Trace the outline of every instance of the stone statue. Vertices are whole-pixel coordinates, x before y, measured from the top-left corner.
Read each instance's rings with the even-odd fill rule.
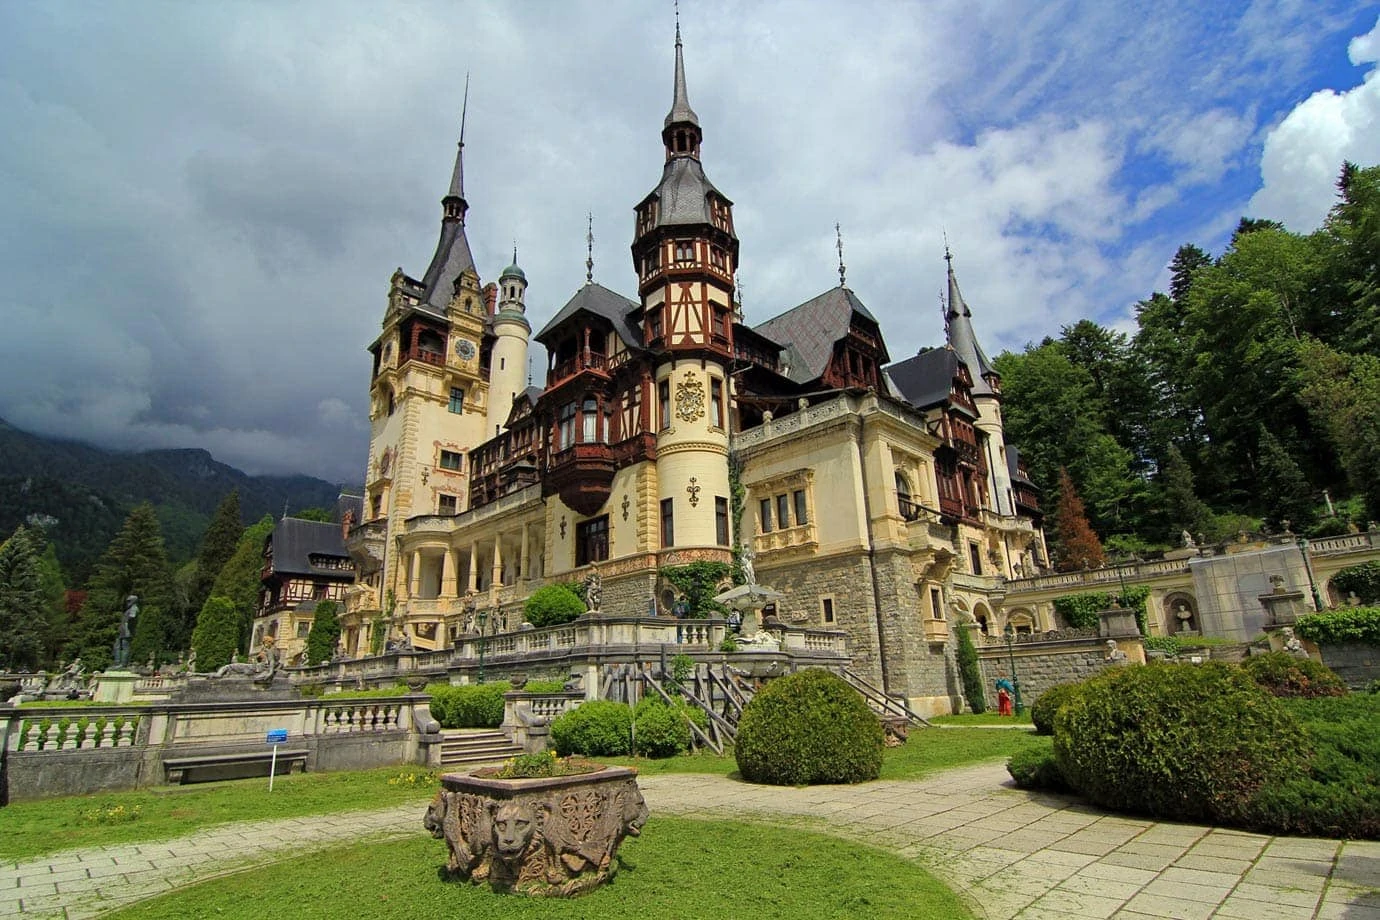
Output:
[[[745,584],[749,586],[757,585],[754,565],[755,553],[750,545],[744,547],[741,553],[740,561]]]
[[[584,583],[587,605],[590,612],[596,613],[600,612],[602,604],[602,578],[598,570],[597,566],[591,565],[590,571],[585,578]]]
[[[649,814],[635,778],[522,792],[511,796],[486,794],[495,781],[482,777],[453,774],[443,779],[444,787],[429,806],[423,822],[433,836],[446,841],[449,853],[446,869],[451,876],[494,888],[532,896],[568,897],[596,888],[609,880],[617,869],[615,857],[623,838],[638,835]]]
[[[1281,637],[1283,640],[1283,650],[1291,656],[1303,658],[1309,657],[1301,642],[1296,635],[1292,627],[1285,626],[1281,631]]]
[[[1126,664],[1129,660],[1126,652],[1119,648],[1117,643],[1113,638],[1106,641],[1107,652],[1103,659],[1112,665]]]
[[[117,668],[123,668],[128,666],[130,654],[130,645],[133,633],[134,623],[139,611],[137,595],[129,595],[125,600],[125,609],[121,617],[118,634],[113,651],[113,666]]]
[[[1181,533],[1182,544],[1184,548],[1194,548],[1196,544],[1190,532],[1185,529]]]
[[[1190,609],[1185,604],[1179,603],[1175,610],[1175,616],[1178,621],[1180,631],[1192,630],[1192,621],[1193,615]]]
[[[196,673],[196,667],[197,651],[195,647],[192,647],[187,657],[184,671],[189,674],[192,674]]]

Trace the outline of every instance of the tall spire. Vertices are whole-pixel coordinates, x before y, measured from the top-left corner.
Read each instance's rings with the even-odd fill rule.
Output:
[[[593,242],[592,227],[592,212],[587,213],[587,233],[586,240],[587,244],[586,277],[586,284],[592,283],[593,258],[592,253]]]
[[[462,107],[462,120],[455,162],[447,194],[442,200],[443,216],[440,238],[431,262],[422,280],[426,291],[425,302],[438,311],[444,311],[455,294],[455,284],[464,271],[474,269],[474,262],[465,234],[464,223],[468,207],[464,194],[463,167],[463,156],[469,77],[467,72]]]
[[[697,126],[699,124],[697,116],[689,104],[684,68],[678,8],[678,3],[676,9],[675,54],[675,65],[673,99],[673,105],[664,122],[664,126],[668,127],[677,123],[686,123]]]
[[[842,237],[840,224],[836,221],[836,246],[839,258],[838,270],[841,288],[846,287],[846,283],[845,274],[846,270],[844,262]]]
[[[948,295],[948,307],[946,313],[946,333],[950,346],[967,365],[973,379],[973,391],[975,395],[990,395],[994,392],[988,378],[997,374],[978,343],[971,322],[971,312],[961,294],[953,267],[952,255],[946,240],[944,257],[947,265]]]

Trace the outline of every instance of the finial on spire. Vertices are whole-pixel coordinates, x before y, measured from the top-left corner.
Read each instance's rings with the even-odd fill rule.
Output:
[[[948,241],[946,230],[941,230],[944,243],[944,256],[946,263],[948,263],[951,269],[952,257]]]
[[[462,104],[462,120],[455,164],[447,197],[457,199],[463,203],[465,198],[463,184],[463,156],[465,125],[466,121],[469,76],[467,72],[464,94]],[[464,214],[463,204],[456,216],[463,220]]]
[[[533,373],[532,368],[533,366],[531,353],[529,353],[527,361],[527,386],[530,387],[533,385]]]
[[[681,44],[681,38],[679,16],[679,9],[678,0],[674,0],[675,21],[676,43],[678,48]]]
[[[516,240],[514,240],[513,245],[513,253],[512,264],[517,265],[518,248]]]
[[[839,256],[839,264],[838,269],[840,281],[840,287],[846,287],[845,274],[846,270],[843,255],[843,245],[840,224],[836,222],[836,246]]]
[[[678,2],[676,3],[675,64],[673,94],[673,105],[664,122],[664,127],[679,123],[687,123],[698,127],[698,118],[688,102],[679,19]]]
[[[592,232],[592,212],[587,212],[587,231],[586,242],[587,240],[586,281],[587,284],[592,283],[593,257],[592,253],[594,240]]]

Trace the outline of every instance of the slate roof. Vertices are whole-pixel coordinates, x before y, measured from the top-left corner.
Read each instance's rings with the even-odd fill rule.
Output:
[[[319,555],[350,559],[344,544],[341,525],[336,523],[310,521],[288,517],[278,520],[270,537],[272,552],[272,567],[275,574],[298,574],[350,580],[353,574],[348,570],[317,568],[310,563],[310,556]]]
[[[585,312],[604,318],[611,323],[614,329],[627,347],[641,349],[643,344],[640,331],[629,319],[629,314],[641,308],[639,304],[594,282],[587,282],[535,336],[536,340],[550,348],[549,335],[578,313]]]
[[[916,355],[891,365],[886,369],[886,373],[898,388],[901,396],[917,408],[926,409],[940,404],[948,400],[952,389],[952,382],[957,372],[960,359],[952,348],[929,348]]]
[[[336,520],[345,521],[347,513],[353,512],[353,521],[357,524],[363,521],[364,496],[342,492],[337,496],[336,507]]]
[[[425,292],[422,302],[423,308],[443,315],[453,296],[455,282],[466,269],[476,270],[473,258],[464,230],[464,213],[467,207],[463,187],[463,138],[459,144],[448,193],[443,202],[447,209],[447,215],[443,219],[438,245],[422,282]],[[452,210],[458,211],[459,217],[449,216]]]
[[[666,161],[660,182],[650,195],[658,199],[656,227],[675,226],[704,225],[713,223],[707,195],[712,192],[729,201],[708,179],[699,160],[689,156],[677,156]]]
[[[971,324],[971,312],[963,299],[953,270],[951,257],[946,250],[946,260],[948,264],[948,311],[946,315],[947,334],[949,343],[967,365],[972,376],[974,395],[989,395],[994,392],[985,377],[996,372],[978,342]]]
[[[754,327],[754,331],[782,344],[784,348],[783,362],[789,362],[788,377],[795,382],[802,383],[817,379],[824,373],[832,354],[834,343],[847,335],[855,312],[876,324],[876,319],[847,287],[836,287],[776,317]]]
[[[1005,445],[1006,457],[1008,472],[1012,482],[1024,485],[1039,492],[1038,486],[1019,470],[1020,456],[1019,449],[1014,445]]]
[[[664,122],[664,128],[677,123],[688,123],[698,126],[698,118],[689,105],[684,71],[681,36],[677,22],[675,49],[675,69],[673,95],[673,105]]]

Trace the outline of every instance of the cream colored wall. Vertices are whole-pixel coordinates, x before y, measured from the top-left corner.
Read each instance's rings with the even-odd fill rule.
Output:
[[[505,426],[515,398],[525,387],[527,365],[529,328],[526,323],[499,317],[495,318],[493,331],[497,338],[493,346],[490,363],[490,381],[487,396],[489,403],[485,428],[485,440],[495,435]]]
[[[711,378],[719,380],[723,389],[723,412],[727,423],[727,379],[721,368],[713,362],[703,367],[699,361],[683,360],[658,367],[656,388],[664,380],[670,380],[671,424],[667,429],[657,418],[657,458],[658,504],[654,521],[659,545],[660,500],[671,499],[673,504],[675,547],[719,547],[716,537],[715,497],[729,498],[727,430],[713,425]]]

